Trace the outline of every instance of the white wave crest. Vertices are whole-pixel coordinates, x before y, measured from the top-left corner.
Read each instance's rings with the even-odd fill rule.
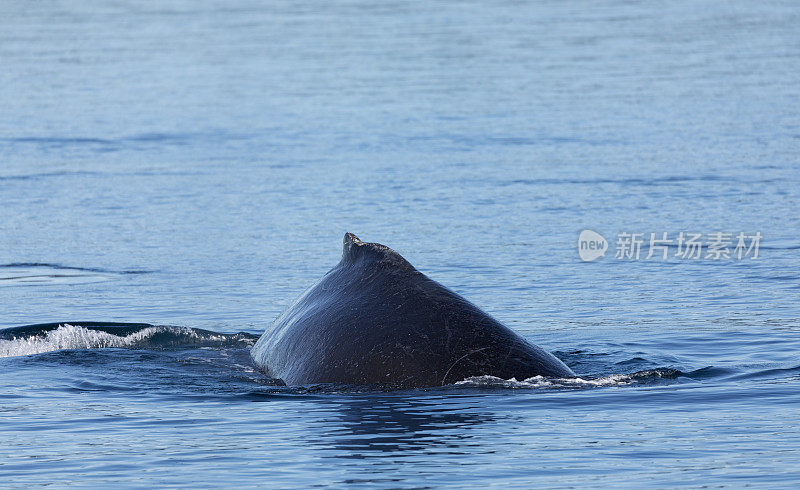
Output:
[[[520,381],[513,378],[506,380],[492,376],[479,376],[471,377],[455,383],[457,385],[482,388],[487,387],[519,389],[544,389],[555,388],[562,389],[567,388],[578,389],[613,386],[623,386],[633,382],[632,376],[621,374],[616,374],[595,379],[571,378],[548,378],[541,376],[536,376]]]
[[[0,357],[9,357],[22,356],[67,349],[91,349],[117,347],[128,347],[159,333],[166,331],[168,327],[148,327],[125,336],[120,336],[105,332],[67,324],[63,324],[56,329],[47,332],[45,336],[32,336],[24,338],[17,338],[10,340],[0,340]],[[181,334],[198,336],[191,329],[182,329]]]

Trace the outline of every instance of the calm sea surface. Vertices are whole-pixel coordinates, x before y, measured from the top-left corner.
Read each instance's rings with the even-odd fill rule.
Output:
[[[0,327],[17,329],[0,333],[0,485],[237,486],[299,487],[356,485],[384,487],[795,486],[800,479],[800,9],[796,2],[388,2],[40,1],[5,0],[0,5]],[[255,370],[248,349],[281,310],[338,261],[345,231],[391,246],[424,273],[459,292],[531,341],[555,353],[581,377],[572,381],[473,379],[443,388],[385,393],[330,386],[284,387]],[[677,236],[681,232],[762,234],[758,258],[700,259],[663,258],[617,259],[614,252],[620,232]],[[592,263],[578,258],[577,237],[586,228],[604,235],[611,249]]]

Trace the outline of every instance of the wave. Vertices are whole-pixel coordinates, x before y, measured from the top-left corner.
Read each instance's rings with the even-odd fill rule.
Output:
[[[153,272],[148,270],[122,270],[116,271],[100,268],[85,267],[67,266],[54,263],[32,262],[16,262],[14,263],[0,264],[0,269],[17,268],[43,268],[65,270],[69,270],[89,272],[100,272],[122,274],[143,274]]]
[[[67,266],[51,263],[29,262],[15,262],[17,263],[0,264],[0,286],[19,286],[61,284],[79,284],[106,281],[110,280],[117,276],[135,274],[145,274],[151,272],[146,270],[122,270],[116,271],[98,268]]]
[[[516,389],[581,389],[620,386],[635,384],[650,384],[662,379],[675,379],[684,374],[679,370],[668,368],[660,368],[641,371],[629,374],[616,374],[593,378],[550,378],[538,376],[519,381],[514,378],[507,380],[492,376],[475,376],[455,383],[455,386],[471,388]]]
[[[194,328],[171,326],[159,326],[147,324],[106,323],[96,322],[82,322],[78,324],[61,323],[33,325],[0,330],[0,358],[32,355],[61,350],[113,348],[150,349],[214,347],[232,347],[249,348],[256,342],[257,336],[242,332],[234,334],[225,334]]]

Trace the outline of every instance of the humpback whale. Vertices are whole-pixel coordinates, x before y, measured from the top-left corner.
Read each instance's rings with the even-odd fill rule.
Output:
[[[346,233],[342,260],[315,284],[308,289],[269,326],[251,350],[251,357],[259,368],[290,385],[323,384],[367,385],[388,389],[424,388],[452,384],[470,377],[486,375],[521,380],[536,376],[565,378],[576,376],[566,365],[552,354],[529,342],[462,297],[417,270],[397,252],[384,245],[363,242],[351,233]]]

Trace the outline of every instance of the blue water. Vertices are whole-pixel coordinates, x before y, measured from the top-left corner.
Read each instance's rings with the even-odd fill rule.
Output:
[[[4,485],[239,486],[500,487],[793,486],[800,478],[800,10],[795,2],[336,2],[330,5],[314,2],[34,2],[10,0],[0,4],[0,328],[54,324],[0,333],[0,477]],[[393,247],[420,270],[460,293],[530,340],[562,358],[581,378],[577,380],[471,380],[442,388],[386,393],[343,387],[286,387],[257,371],[249,360],[248,347],[284,308],[339,260],[344,232]],[[577,234],[588,227],[613,242],[620,232],[762,233],[758,260],[616,260],[613,253],[591,263],[577,257]]]

